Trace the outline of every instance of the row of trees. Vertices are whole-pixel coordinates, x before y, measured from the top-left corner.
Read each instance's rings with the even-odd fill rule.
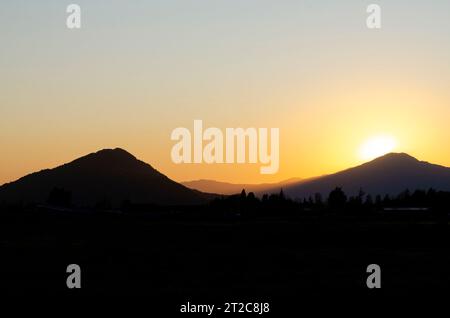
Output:
[[[325,198],[319,193],[304,199],[295,201],[286,197],[282,189],[279,194],[266,194],[260,199],[251,192],[247,194],[245,190],[242,190],[241,194],[224,197],[214,200],[211,205],[216,208],[228,208],[243,211],[263,210],[274,209],[286,211],[295,209],[310,210],[370,210],[374,211],[386,208],[419,208],[442,209],[450,209],[450,192],[444,192],[431,189],[426,191],[422,190],[417,190],[413,192],[406,190],[396,196],[385,195],[385,196],[378,195],[374,197],[366,193],[361,189],[357,195],[348,197],[342,188],[337,187]]]
[[[349,212],[370,211],[379,211],[388,208],[426,208],[439,211],[450,211],[450,192],[437,191],[433,189],[425,190],[417,190],[413,192],[406,190],[396,196],[391,196],[387,195],[383,196],[378,195],[374,197],[366,193],[361,189],[357,195],[349,196],[344,192],[342,188],[337,187],[328,194],[324,199],[320,193],[301,200],[293,200],[285,196],[283,189],[277,194],[265,194],[259,199],[253,192],[247,193],[244,189],[240,194],[222,197],[214,200],[210,205],[213,210],[220,211],[230,211],[234,213],[256,214],[260,215],[265,213],[270,214],[275,211],[278,215],[286,213],[296,212],[300,210],[305,211],[345,211]],[[52,205],[67,207],[71,207],[71,193],[61,188],[54,188],[51,192],[47,202]],[[102,209],[110,208],[109,204],[100,202],[94,207]],[[143,209],[152,210],[157,209],[152,205],[144,205]],[[133,205],[129,202],[122,207],[128,208]]]

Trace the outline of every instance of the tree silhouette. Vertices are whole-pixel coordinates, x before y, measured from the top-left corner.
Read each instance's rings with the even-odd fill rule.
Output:
[[[331,191],[328,198],[328,202],[329,206],[333,209],[340,209],[344,208],[347,202],[347,197],[341,187],[337,187],[332,191]]]
[[[283,190],[284,189],[281,189],[279,194],[279,198],[281,201],[285,200],[285,196]]]

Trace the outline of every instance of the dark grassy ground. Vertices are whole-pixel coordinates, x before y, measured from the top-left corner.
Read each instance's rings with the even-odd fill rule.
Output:
[[[202,220],[201,216],[191,217],[187,213],[166,218],[158,217],[101,213],[75,214],[33,210],[3,211],[0,217],[1,274],[0,289],[9,292],[70,293],[66,286],[66,266],[73,263],[81,265],[83,286],[80,292],[92,294],[126,294],[138,292],[158,296],[151,298],[157,303],[164,300],[209,296],[219,299],[252,299],[260,301],[301,294],[316,295],[329,292],[345,292],[372,293],[366,286],[367,266],[374,263],[382,267],[382,291],[403,293],[448,290],[450,279],[450,258],[448,246],[449,230],[448,221],[437,223],[432,216],[404,213],[351,217],[302,215],[286,217],[271,217],[244,219],[236,218]]]

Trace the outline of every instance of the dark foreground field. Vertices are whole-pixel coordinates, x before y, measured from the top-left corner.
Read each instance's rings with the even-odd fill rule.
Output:
[[[183,212],[169,217],[98,212],[76,213],[37,208],[27,210],[3,211],[0,217],[1,274],[0,289],[12,293],[32,290],[41,293],[50,293],[128,294],[136,292],[153,296],[153,302],[174,299],[207,299],[201,297],[215,297],[224,301],[250,299],[261,301],[304,293],[319,295],[323,292],[352,290],[364,293],[374,293],[366,287],[366,269],[369,264],[379,264],[382,271],[382,291],[417,292],[447,290],[450,282],[450,259],[448,247],[449,230],[448,221],[437,220],[425,212],[394,212],[365,216],[307,215],[283,217],[245,218],[236,217],[206,218],[197,213]],[[74,263],[80,265],[82,272],[82,289],[77,291],[66,289],[66,266]]]

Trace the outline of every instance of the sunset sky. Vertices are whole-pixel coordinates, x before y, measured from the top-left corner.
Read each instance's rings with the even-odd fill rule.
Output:
[[[362,163],[361,148],[369,139],[385,135],[396,143],[394,151],[408,153],[422,160],[450,166],[450,2],[446,0],[427,1],[295,0],[204,0],[116,1],[112,0],[34,1],[0,1],[0,185],[37,170],[54,167],[83,155],[105,148],[124,148],[176,181],[206,178],[234,182],[270,182],[295,177],[309,177],[330,173]],[[259,165],[177,165],[171,162],[170,152],[174,142],[170,140],[171,131],[180,126],[192,129],[194,119],[201,119],[206,127],[255,127],[280,128],[280,169],[276,175],[259,175]],[[66,5],[78,3],[82,10],[82,27],[79,31],[66,29]],[[378,3],[382,9],[382,29],[373,31],[366,27],[366,8],[371,3]]]

